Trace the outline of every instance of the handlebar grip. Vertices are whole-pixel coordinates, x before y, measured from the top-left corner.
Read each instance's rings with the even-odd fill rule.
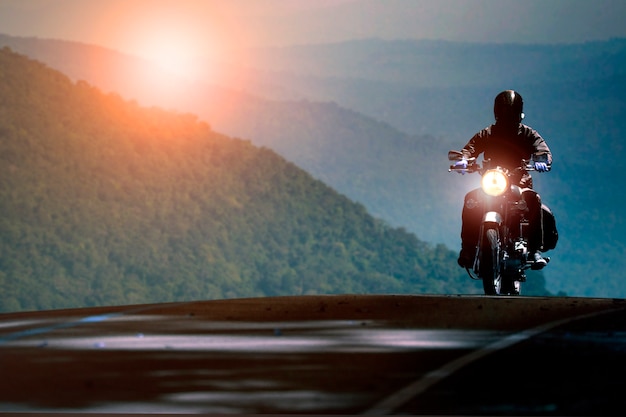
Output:
[[[530,164],[525,167],[526,171],[538,171],[535,168],[534,164]],[[548,172],[551,171],[551,165],[547,165],[547,170],[544,172]]]

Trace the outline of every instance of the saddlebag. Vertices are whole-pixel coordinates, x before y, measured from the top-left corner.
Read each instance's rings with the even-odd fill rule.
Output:
[[[542,203],[543,232],[543,244],[542,251],[546,251],[550,250],[555,249],[558,239],[558,234],[555,217],[549,207]]]

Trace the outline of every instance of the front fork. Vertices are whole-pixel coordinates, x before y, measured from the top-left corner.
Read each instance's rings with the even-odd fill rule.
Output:
[[[496,211],[487,211],[483,216],[479,234],[479,239],[478,244],[476,248],[476,253],[474,259],[473,271],[478,275],[480,270],[480,258],[481,260],[480,251],[485,247],[483,241],[485,237],[485,231],[488,227],[487,226],[491,227],[495,226],[496,228],[500,229],[502,224],[503,219],[501,214]],[[500,239],[502,239],[502,234],[500,234]],[[500,260],[493,260],[497,262]]]

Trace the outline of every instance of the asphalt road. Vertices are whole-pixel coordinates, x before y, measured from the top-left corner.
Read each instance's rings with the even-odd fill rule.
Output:
[[[0,413],[279,414],[321,414],[524,415],[622,415],[626,405],[626,299],[453,296],[337,295],[243,299],[6,314],[0,315]]]

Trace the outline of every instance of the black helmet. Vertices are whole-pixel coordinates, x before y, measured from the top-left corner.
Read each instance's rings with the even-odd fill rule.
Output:
[[[520,94],[513,90],[505,90],[497,95],[494,101],[494,115],[497,122],[508,124],[519,124],[524,117],[523,110],[523,100]]]

